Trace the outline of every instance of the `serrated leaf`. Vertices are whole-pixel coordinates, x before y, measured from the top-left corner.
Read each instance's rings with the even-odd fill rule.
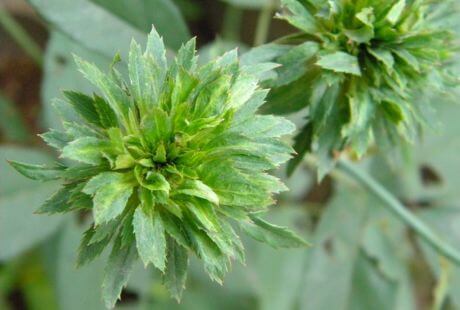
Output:
[[[128,66],[132,92],[137,105],[142,115],[146,114],[150,109],[152,107],[158,104],[160,94],[165,78],[165,69],[161,67],[162,63],[157,63],[158,61],[152,58],[153,54],[142,54],[140,45],[133,41],[132,40],[129,56],[129,61]]]
[[[213,210],[213,205],[208,202],[195,199],[193,199],[184,202],[185,205],[190,212],[204,228],[208,231],[217,231],[219,224],[217,218]]]
[[[77,258],[77,267],[81,267],[87,264],[92,261],[99,256],[100,256],[103,251],[107,246],[111,240],[111,236],[107,236],[107,237],[96,242],[91,242],[92,238],[94,237],[95,231],[93,227],[84,232],[78,251]]]
[[[151,31],[148,37],[147,42],[146,53],[153,55],[154,60],[156,64],[157,64],[161,71],[165,73],[167,69],[166,50],[163,41],[155,28],[156,27],[152,27]]]
[[[187,250],[176,242],[173,238],[170,237],[167,239],[168,243],[167,247],[168,249],[167,258],[166,271],[163,278],[165,285],[171,294],[177,301],[181,300],[182,293],[185,288],[185,281],[186,283],[188,264],[189,262]]]
[[[43,204],[36,212],[41,214],[46,213],[52,214],[55,213],[63,213],[68,212],[71,206],[68,202],[71,196],[76,185],[74,184],[69,184],[63,186],[60,190],[53,194],[50,198],[46,200]]]
[[[150,210],[146,212],[139,206],[134,213],[133,223],[134,231],[136,238],[136,243],[139,255],[146,267],[150,263],[163,272],[165,271],[166,251],[166,245],[165,232],[160,215],[156,211],[151,212]]]
[[[347,53],[339,51],[331,54],[322,55],[316,63],[318,65],[325,69],[331,70],[335,72],[339,72],[352,74],[357,76],[361,76],[361,72],[358,61],[357,57],[351,55]]]
[[[93,245],[91,244],[97,243],[113,236],[118,228],[119,222],[115,220],[96,226],[93,227],[94,232],[92,236],[88,242],[88,245]]]
[[[228,258],[224,255],[216,244],[212,240],[207,234],[190,224],[186,226],[187,231],[195,250],[201,259],[204,261],[205,269],[211,279],[221,284],[223,276],[228,269]]]
[[[22,163],[15,161],[9,161],[9,164],[24,176],[34,180],[46,181],[56,180],[62,177],[65,167],[58,166],[56,167],[52,167],[44,165],[34,165]]]
[[[160,213],[166,231],[170,237],[174,238],[175,241],[182,246],[188,249],[190,249],[190,242],[186,233],[183,229],[179,218],[177,218],[172,215],[168,214],[168,212],[162,212]]]
[[[48,144],[48,145],[57,149],[60,150],[65,147],[68,143],[72,141],[72,139],[70,135],[62,131],[51,129],[51,130],[43,134],[38,135]]]
[[[266,243],[275,248],[293,248],[305,246],[309,244],[303,240],[293,232],[284,227],[277,226],[269,223],[261,219],[256,216],[252,215],[251,217],[252,223],[246,222],[242,222],[241,225],[242,229],[251,237],[258,241]]]
[[[195,54],[196,52],[196,39],[192,38],[179,49],[176,59],[176,62],[179,67],[183,67],[185,70],[189,71],[194,69],[197,63],[197,59]]]
[[[136,247],[133,245],[122,249],[118,240],[113,247],[105,269],[105,274],[102,286],[102,291],[104,302],[107,308],[113,308],[116,302],[120,297],[123,287],[128,283],[129,275],[133,267],[135,260],[137,257]]]

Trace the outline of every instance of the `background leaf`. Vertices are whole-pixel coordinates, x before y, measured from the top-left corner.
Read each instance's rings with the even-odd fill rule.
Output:
[[[56,217],[38,216],[34,214],[35,210],[58,188],[58,183],[54,182],[45,183],[37,185],[35,182],[24,177],[7,164],[6,160],[13,158],[22,161],[33,163],[45,163],[51,161],[50,157],[41,152],[33,149],[1,146],[0,149],[0,169],[1,173],[0,182],[0,243],[1,247],[0,256],[0,261],[10,259],[43,241],[55,231],[65,217]]]
[[[124,57],[128,55],[129,43],[133,37],[139,42],[145,42],[145,34],[135,28],[112,14],[103,8],[88,0],[28,0],[43,17],[57,29],[63,32],[70,38],[88,49],[99,53],[107,57],[112,58],[117,51]]]
[[[143,32],[150,33],[153,24],[157,30],[164,39],[167,46],[175,50],[179,49],[181,45],[191,37],[184,19],[173,1],[169,0],[90,0],[108,10]]]

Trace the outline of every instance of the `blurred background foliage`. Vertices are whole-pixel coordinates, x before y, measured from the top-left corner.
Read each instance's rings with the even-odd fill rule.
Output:
[[[57,156],[37,140],[36,134],[52,127],[59,127],[58,114],[52,106],[52,98],[61,97],[61,91],[69,88],[91,93],[92,88],[76,70],[71,54],[76,54],[101,66],[109,66],[116,51],[125,59],[131,38],[143,42],[152,22],[164,38],[171,54],[188,38],[197,35],[202,59],[212,58],[238,46],[241,55],[251,47],[290,33],[292,29],[278,20],[269,20],[279,5],[272,0],[95,0],[0,0],[0,309],[103,309],[100,292],[103,264],[101,259],[79,270],[75,269],[75,256],[81,234],[88,225],[88,213],[73,217],[33,215],[34,211],[56,187],[54,183],[37,184],[15,173],[6,163],[6,159],[42,163]],[[182,304],[173,301],[161,284],[161,277],[150,269],[146,270],[139,264],[123,294],[117,309],[368,309],[460,309],[460,268],[444,260],[382,206],[379,201],[345,176],[335,172],[317,185],[314,169],[306,161],[289,180],[283,171],[276,172],[285,179],[291,191],[280,196],[270,215],[273,222],[293,227],[313,244],[310,249],[274,250],[250,240],[244,240],[248,254],[246,266],[234,265],[223,286],[210,282],[197,263],[193,264]],[[438,130],[427,133],[418,144],[400,153],[371,156],[360,164],[453,246],[460,247],[460,162],[458,155],[460,148],[460,109],[450,102],[460,94],[450,94],[443,98],[433,98],[439,110],[440,125]],[[293,115],[292,119],[301,126],[300,117]],[[59,107],[59,113],[66,113],[65,107]]]

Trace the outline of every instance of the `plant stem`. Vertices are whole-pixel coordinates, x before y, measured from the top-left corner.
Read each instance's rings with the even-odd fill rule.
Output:
[[[340,160],[337,167],[373,193],[375,195],[382,200],[392,213],[398,217],[412,229],[425,241],[440,254],[460,266],[460,255],[459,251],[443,241],[424,223],[407,209],[404,205],[371,176],[357,168],[345,160]]]
[[[267,41],[271,23],[272,16],[274,8],[274,6],[272,2],[265,7],[261,10],[258,20],[256,30],[254,41],[254,46],[258,46],[263,44]]]
[[[24,51],[41,67],[43,63],[43,58],[42,53],[40,48],[37,44],[29,35],[19,23],[15,21],[13,17],[5,10],[7,9],[0,8],[0,24],[9,34]]]
[[[243,14],[242,10],[229,4],[227,5],[224,17],[222,29],[222,34],[223,38],[229,41],[238,42],[240,39],[241,24]]]
[[[3,134],[5,138],[11,141],[22,142],[27,142],[30,136],[27,127],[24,122],[19,111],[18,111],[13,103],[3,96],[2,92],[0,92],[0,130]]]

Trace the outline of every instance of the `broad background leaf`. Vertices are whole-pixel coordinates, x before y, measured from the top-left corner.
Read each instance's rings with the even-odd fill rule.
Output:
[[[34,214],[35,210],[54,192],[58,189],[58,183],[54,182],[44,183],[38,183],[28,179],[21,175],[9,166],[6,160],[11,159],[32,163],[46,163],[51,161],[50,157],[42,152],[28,148],[0,146],[0,245],[1,249],[0,254],[0,262],[9,259],[29,249],[38,243],[43,241],[58,228],[64,217],[57,217],[41,216]]]

